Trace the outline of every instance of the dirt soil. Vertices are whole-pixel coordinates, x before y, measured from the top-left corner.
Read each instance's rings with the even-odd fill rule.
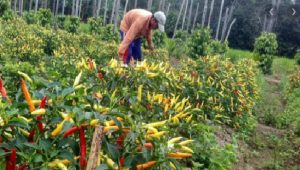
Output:
[[[280,154],[290,150],[299,150],[300,148],[294,147],[292,140],[288,136],[288,130],[282,130],[272,127],[266,125],[261,121],[257,126],[256,130],[249,140],[245,141],[241,139],[238,144],[238,159],[236,163],[232,168],[232,170],[269,170],[273,169],[296,170],[300,170],[300,158],[299,151],[296,155],[292,154],[291,158],[287,160],[285,157],[282,161]],[[281,95],[280,84],[281,82],[278,76],[266,76],[265,79],[267,84],[267,88],[266,92],[272,101],[274,106],[274,112],[283,112],[285,108],[285,102],[282,93]]]

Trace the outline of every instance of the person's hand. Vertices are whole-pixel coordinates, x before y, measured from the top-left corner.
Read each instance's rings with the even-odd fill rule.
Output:
[[[151,52],[155,51],[154,50],[154,46],[153,45],[149,46],[150,53]]]

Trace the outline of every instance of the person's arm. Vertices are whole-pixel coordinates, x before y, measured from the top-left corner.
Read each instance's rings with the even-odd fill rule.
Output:
[[[149,31],[146,36],[146,39],[150,50],[153,51],[154,49],[154,47],[152,39],[152,30],[149,30]]]
[[[132,41],[134,40],[140,31],[141,26],[140,26],[138,22],[136,22],[132,24],[130,28],[127,32],[124,38],[119,47],[118,52],[119,57],[122,57]]]

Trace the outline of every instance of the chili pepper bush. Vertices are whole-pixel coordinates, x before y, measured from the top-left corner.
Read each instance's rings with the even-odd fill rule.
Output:
[[[9,69],[12,63],[4,62],[0,86],[0,169],[86,169],[93,133],[96,125],[103,126],[103,138],[98,160],[98,169],[181,169],[185,167],[191,167],[197,169],[229,169],[236,156],[234,143],[221,146],[216,142],[214,133],[215,127],[225,124],[237,129],[253,129],[253,120],[252,110],[258,97],[255,77],[257,73],[255,63],[249,60],[242,60],[235,64],[226,59],[211,56],[195,60],[184,61],[178,68],[174,68],[168,62],[144,61],[137,67],[121,68],[116,60],[107,58],[99,59],[84,55],[67,60],[65,56],[61,54],[46,60],[50,56],[39,56],[38,62],[26,63],[34,67],[35,71],[27,71],[22,69],[22,62],[17,63],[15,69]],[[0,41],[0,47],[4,48],[5,47]]]

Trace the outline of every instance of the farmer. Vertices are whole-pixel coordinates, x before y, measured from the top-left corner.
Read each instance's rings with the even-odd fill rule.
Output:
[[[142,60],[141,47],[141,38],[143,35],[146,39],[150,50],[153,51],[154,49],[152,38],[152,29],[157,29],[158,27],[160,31],[164,32],[164,26],[166,21],[166,17],[164,13],[160,11],[156,12],[153,14],[147,10],[141,9],[132,9],[134,10],[128,11],[121,22],[120,29],[120,33],[122,42],[121,43],[118,50],[118,56],[122,63],[121,65],[127,67],[129,62],[130,62],[132,55],[137,64]]]

